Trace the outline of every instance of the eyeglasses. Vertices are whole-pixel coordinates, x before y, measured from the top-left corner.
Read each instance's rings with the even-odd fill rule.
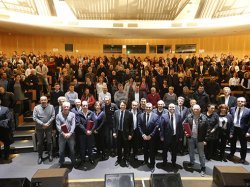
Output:
[[[84,107],[88,107],[88,105],[81,105]]]

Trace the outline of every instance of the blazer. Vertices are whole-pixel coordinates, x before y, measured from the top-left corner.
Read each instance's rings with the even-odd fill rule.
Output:
[[[187,107],[183,106],[182,107],[182,113],[180,113],[180,109],[179,106],[176,105],[176,113],[181,116],[181,122],[183,122],[185,118],[186,118],[189,113],[189,109]]]
[[[149,136],[154,137],[156,133],[159,126],[159,119],[158,115],[152,112],[151,111],[151,116],[149,120],[148,125],[146,125],[146,112],[141,113],[138,117],[138,127],[139,131],[141,134],[141,135],[145,134],[146,135],[151,135]]]
[[[237,102],[237,98],[233,96],[229,96],[228,106],[230,110],[231,107],[235,107]],[[225,104],[225,96],[221,96],[219,99],[219,104]]]
[[[133,116],[131,112],[127,110],[125,110],[124,113],[123,129],[122,134],[123,134],[123,138],[124,140],[128,140],[128,136],[130,135],[131,137],[133,134]],[[122,110],[116,110],[114,114],[114,126],[113,131],[114,133],[118,134],[118,130],[120,119],[120,111]]]
[[[240,120],[240,127],[244,133],[250,133],[250,109],[245,107],[241,117]],[[234,121],[234,119],[235,115],[238,115],[234,113],[236,112],[237,107],[232,107],[230,111],[230,112],[232,116]],[[234,132],[234,125],[232,125],[231,134]]]
[[[170,122],[170,118],[169,113],[167,113],[163,115],[163,119],[161,124],[160,125],[160,137],[164,139],[165,142],[171,143],[172,139],[172,138],[174,131],[173,127],[171,127]],[[183,129],[182,125],[181,116],[179,114],[175,113],[176,127],[176,136],[177,140],[183,137]]]

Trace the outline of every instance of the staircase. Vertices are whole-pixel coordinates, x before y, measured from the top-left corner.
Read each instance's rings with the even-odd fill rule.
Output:
[[[15,143],[11,144],[11,153],[18,153],[31,152],[36,150],[36,147],[34,147],[35,137],[35,123],[32,118],[32,116],[26,116],[28,117],[24,117],[24,121],[22,125],[19,125],[14,133],[14,142]]]

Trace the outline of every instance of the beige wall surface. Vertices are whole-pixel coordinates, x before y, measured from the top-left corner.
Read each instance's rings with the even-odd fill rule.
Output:
[[[4,33],[0,33],[0,51],[4,51],[7,55],[11,55],[13,51],[17,51],[19,53],[23,51],[29,52],[32,51],[36,54],[39,50],[41,53],[45,52],[49,53],[50,52],[57,54],[59,53],[63,55],[67,54],[76,56],[79,55],[103,55],[103,44],[109,44],[132,45],[130,44],[139,45],[172,45],[172,50],[175,51],[175,44],[197,44],[197,53],[199,53],[199,50],[204,50],[203,55],[211,55],[215,54],[220,55],[220,53],[227,53],[231,52],[236,56],[242,58],[246,54],[250,55],[250,35],[241,35],[221,36],[194,38],[181,38],[159,39],[118,39],[96,38],[89,38],[69,36],[47,36],[12,34]],[[158,56],[164,56],[167,54],[161,54],[149,53],[149,46],[147,46],[147,54],[132,54],[130,55],[151,56],[151,57]],[[74,45],[74,52],[65,52],[64,47],[65,43],[70,43]],[[124,48],[123,53],[125,54],[126,50]],[[109,53],[108,56],[113,55]]]

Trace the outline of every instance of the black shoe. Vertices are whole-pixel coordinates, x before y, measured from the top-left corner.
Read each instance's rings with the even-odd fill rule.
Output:
[[[172,167],[175,168],[177,167],[177,164],[176,163],[172,163]]]
[[[53,160],[53,156],[51,155],[49,155],[49,162],[52,162]]]
[[[38,157],[38,159],[37,163],[40,165],[42,162],[42,157]]]
[[[188,168],[193,168],[194,164],[195,163],[190,163],[192,162],[188,163],[187,167],[188,165]]]
[[[129,167],[129,162],[125,160],[125,164],[124,165],[125,167]]]
[[[244,159],[240,159],[239,162],[239,163],[244,164],[246,161]]]
[[[167,167],[167,161],[164,161],[163,163],[163,167]]]
[[[224,158],[222,158],[222,161],[227,162],[227,160],[224,156]]]
[[[115,167],[116,166],[120,164],[120,161],[118,159],[115,163]]]
[[[141,165],[147,165],[149,163],[147,161],[143,161],[142,160]]]
[[[229,154],[228,156],[228,160],[233,160],[234,155]]]

